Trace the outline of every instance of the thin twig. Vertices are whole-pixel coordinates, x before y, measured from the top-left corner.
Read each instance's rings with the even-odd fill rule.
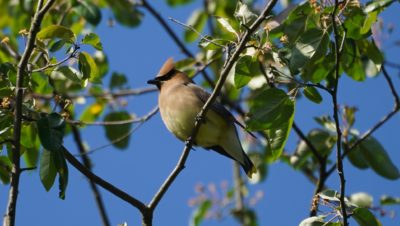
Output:
[[[16,104],[14,112],[14,127],[13,136],[14,144],[12,147],[13,156],[12,161],[11,177],[9,195],[7,207],[3,222],[3,226],[15,226],[15,221],[18,193],[20,174],[20,149],[21,145],[20,143],[22,124],[22,107],[24,92],[24,88],[23,86],[29,60],[35,47],[36,34],[39,32],[41,23],[45,15],[52,5],[55,0],[48,0],[43,7],[43,0],[39,0],[36,11],[32,20],[25,49],[18,64],[17,73],[17,78],[15,90],[16,100]]]
[[[120,125],[136,123],[141,123],[146,121],[159,111],[157,106],[144,116],[138,118],[134,118],[136,117],[130,119],[117,121],[105,121],[99,122],[101,121],[93,122],[86,122],[79,120],[74,120],[66,119],[66,122],[73,125],[86,125],[90,126],[92,125],[96,126],[113,125]]]
[[[234,53],[230,57],[226,59],[227,63],[224,65],[226,65],[223,69],[216,85],[212,93],[197,116],[196,118],[194,127],[190,137],[187,139],[186,144],[177,165],[155,195],[151,201],[149,205],[150,209],[154,210],[172,183],[182,170],[184,169],[185,163],[192,147],[195,138],[199,129],[201,122],[208,110],[211,105],[216,99],[219,94],[230,71],[242,52],[248,39],[256,30],[260,26],[264,19],[270,12],[278,0],[271,0],[264,9],[261,14],[256,20],[243,35]]]
[[[336,158],[337,170],[340,180],[340,198],[339,196],[340,202],[341,212],[343,219],[343,225],[348,226],[348,219],[345,201],[345,181],[346,183],[343,166],[342,151],[342,147],[341,142],[342,132],[340,128],[338,102],[337,98],[338,88],[340,73],[340,67],[341,53],[346,34],[345,31],[340,42],[340,37],[336,22],[337,14],[339,7],[339,1],[335,0],[335,4],[333,13],[331,15],[333,27],[333,31],[335,42],[334,41],[335,51],[335,76],[334,85],[332,93],[333,111],[333,115],[336,127],[337,140],[336,149],[337,149],[336,154]]]
[[[200,38],[202,40],[206,40],[206,41],[211,43],[217,46],[222,48],[224,52],[226,50],[226,46],[221,44],[217,43],[211,39],[203,35],[199,32],[192,26],[179,21],[178,20],[171,17],[169,17],[169,20],[182,26],[192,31],[197,34]]]
[[[35,69],[31,71],[31,73],[36,72],[41,72],[47,69],[51,68],[56,67],[64,63],[72,58],[75,58],[76,56],[77,51],[79,50],[79,46],[75,45],[72,51],[67,57],[60,61],[56,63],[52,64],[48,64],[40,68]]]

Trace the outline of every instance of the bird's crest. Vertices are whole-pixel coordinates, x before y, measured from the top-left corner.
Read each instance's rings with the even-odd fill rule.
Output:
[[[171,57],[172,58],[168,58],[167,60],[161,68],[157,76],[157,77],[162,76],[166,74],[171,71],[171,70],[175,68],[175,64],[173,58]]]

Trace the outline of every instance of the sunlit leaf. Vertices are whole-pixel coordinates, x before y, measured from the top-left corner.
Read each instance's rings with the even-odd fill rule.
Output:
[[[78,63],[79,69],[83,75],[83,79],[88,78],[89,80],[90,81],[94,83],[101,83],[100,74],[99,74],[97,66],[94,60],[90,54],[86,52],[82,51],[79,55]]]
[[[253,77],[261,74],[259,67],[259,63],[257,60],[253,60],[252,56],[246,55],[245,55],[238,60],[235,66],[234,85],[235,83],[236,88],[241,88],[249,83],[250,81]]]
[[[80,84],[81,83],[81,79],[79,74],[75,73],[71,66],[62,66],[58,68],[55,70],[61,73],[67,78],[72,81]]]
[[[86,35],[85,35],[83,39],[82,40],[82,44],[88,44],[92,46],[98,50],[102,50],[102,44],[98,35],[94,33],[90,33]]]
[[[84,122],[92,122],[96,121],[103,112],[104,110],[105,104],[101,102],[96,102],[86,107],[83,111],[80,117],[80,120]]]
[[[249,25],[255,21],[257,17],[257,15],[251,11],[249,7],[244,3],[240,1],[238,1],[234,15],[241,23],[245,25]]]
[[[236,31],[231,25],[228,20],[228,19],[220,17],[216,17],[218,22],[222,25],[222,27],[226,29],[227,31],[236,35],[237,37],[238,35]]]
[[[75,36],[73,32],[68,28],[60,25],[51,25],[42,29],[38,32],[37,37],[39,39],[53,39],[58,38],[67,42],[73,43],[75,40]]]
[[[373,11],[377,11],[379,12],[383,10],[387,7],[391,5],[393,3],[397,1],[395,0],[377,0],[373,1],[369,1],[364,9],[364,12],[368,13]]]
[[[370,195],[364,192],[359,192],[357,193],[351,194],[350,199],[349,197],[350,201],[351,202],[359,207],[369,208],[372,207],[373,201],[373,197]]]

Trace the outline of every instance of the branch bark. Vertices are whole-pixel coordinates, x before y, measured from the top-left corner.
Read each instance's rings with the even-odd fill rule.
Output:
[[[25,48],[22,56],[18,64],[17,73],[17,78],[15,90],[16,100],[16,104],[14,112],[14,122],[13,141],[12,151],[13,155],[12,160],[12,165],[10,186],[8,202],[6,211],[3,222],[3,226],[14,226],[15,224],[16,211],[18,196],[19,181],[21,172],[20,165],[20,143],[22,123],[22,105],[24,93],[24,89],[23,85],[24,81],[24,76],[26,76],[28,63],[35,45],[36,36],[40,29],[41,23],[45,15],[52,5],[55,0],[48,0],[44,6],[43,0],[38,0],[37,9],[32,20]]]

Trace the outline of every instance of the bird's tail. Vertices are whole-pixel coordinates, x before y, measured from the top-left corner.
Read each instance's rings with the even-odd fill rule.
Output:
[[[257,173],[257,169],[256,168],[248,156],[244,153],[243,152],[244,157],[244,161],[243,165],[241,162],[241,165],[243,169],[249,178],[251,179],[253,174]]]

